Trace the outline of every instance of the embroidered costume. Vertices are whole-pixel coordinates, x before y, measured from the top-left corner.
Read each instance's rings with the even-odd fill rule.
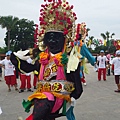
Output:
[[[46,3],[43,5],[41,5],[42,9],[40,11],[40,28],[37,33],[38,39],[38,40],[37,44],[39,49],[38,56],[35,57],[35,62],[34,64],[30,64],[25,61],[24,62],[25,58],[26,57],[18,55],[14,52],[11,56],[11,60],[15,66],[17,66],[21,72],[29,72],[33,71],[37,74],[39,82],[37,84],[37,89],[33,94],[28,97],[28,101],[23,100],[23,108],[24,106],[26,112],[29,112],[31,107],[34,106],[33,109],[33,113],[25,120],[55,120],[55,118],[62,116],[66,116],[68,120],[75,120],[75,117],[73,111],[75,100],[79,99],[83,91],[82,85],[80,79],[80,59],[82,56],[87,56],[89,53],[86,47],[81,40],[85,39],[86,33],[87,32],[82,31],[84,27],[81,27],[81,31],[77,30],[75,22],[76,18],[77,19],[76,15],[72,10],[74,5],[70,6],[69,3],[65,1],[67,0],[44,0]],[[33,49],[33,54],[35,50],[36,49]],[[91,57],[87,58],[91,60]],[[81,38],[79,39],[80,34]],[[60,113],[61,108],[62,112]],[[26,55],[27,53],[23,54]]]

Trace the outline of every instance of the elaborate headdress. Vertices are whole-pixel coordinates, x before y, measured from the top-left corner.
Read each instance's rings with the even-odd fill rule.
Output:
[[[73,5],[70,6],[68,2],[65,1],[67,0],[43,0],[47,3],[41,5],[42,9],[40,9],[40,19],[39,17],[40,25],[40,30],[38,30],[38,41],[39,47],[41,47],[41,43],[43,39],[45,33],[51,31],[58,31],[63,32],[66,37],[66,41],[69,42],[74,40],[75,38],[75,34],[76,30],[75,27],[76,29],[75,20],[77,19],[76,14],[72,11],[73,7]]]

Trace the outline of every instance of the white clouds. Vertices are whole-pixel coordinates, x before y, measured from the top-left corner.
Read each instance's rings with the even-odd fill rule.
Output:
[[[100,33],[105,33],[106,31],[110,31],[112,34],[113,32],[117,35],[115,35],[116,38],[120,38],[120,15],[119,13],[120,9],[119,4],[120,6],[120,0],[66,0],[72,5],[74,5],[74,12],[76,12],[78,18],[77,22],[81,23],[82,22],[86,22],[88,28],[92,29],[91,30],[89,35],[91,36],[100,37]],[[0,16],[4,16],[11,15],[21,18],[26,18],[32,20],[34,20],[35,23],[39,23],[39,14],[40,6],[43,2],[45,0],[4,0],[0,0]],[[1,34],[2,31],[0,27],[0,39],[5,37],[2,35],[4,34]]]

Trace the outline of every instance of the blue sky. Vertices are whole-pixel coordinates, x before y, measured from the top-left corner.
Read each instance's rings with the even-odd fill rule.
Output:
[[[73,10],[77,15],[78,19],[77,19],[76,23],[86,22],[87,26],[87,28],[90,28],[89,36],[93,36],[96,38],[101,39],[100,33],[106,33],[104,32],[108,31],[111,33],[115,33],[114,39],[120,39],[120,0],[66,0],[72,5],[74,5],[74,9]],[[37,24],[39,24],[39,14],[40,6],[43,2],[45,0],[0,0],[0,16],[6,16],[11,15],[20,18],[20,19],[25,18],[31,20],[32,20]],[[0,27],[0,47],[4,46],[4,40],[6,30]]]

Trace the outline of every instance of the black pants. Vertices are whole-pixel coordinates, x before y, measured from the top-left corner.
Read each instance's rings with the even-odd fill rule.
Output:
[[[54,118],[51,118],[49,117],[51,113],[52,109],[54,105],[55,101],[50,101],[46,98],[47,99],[35,99],[34,102],[33,116],[33,120],[54,120]]]

